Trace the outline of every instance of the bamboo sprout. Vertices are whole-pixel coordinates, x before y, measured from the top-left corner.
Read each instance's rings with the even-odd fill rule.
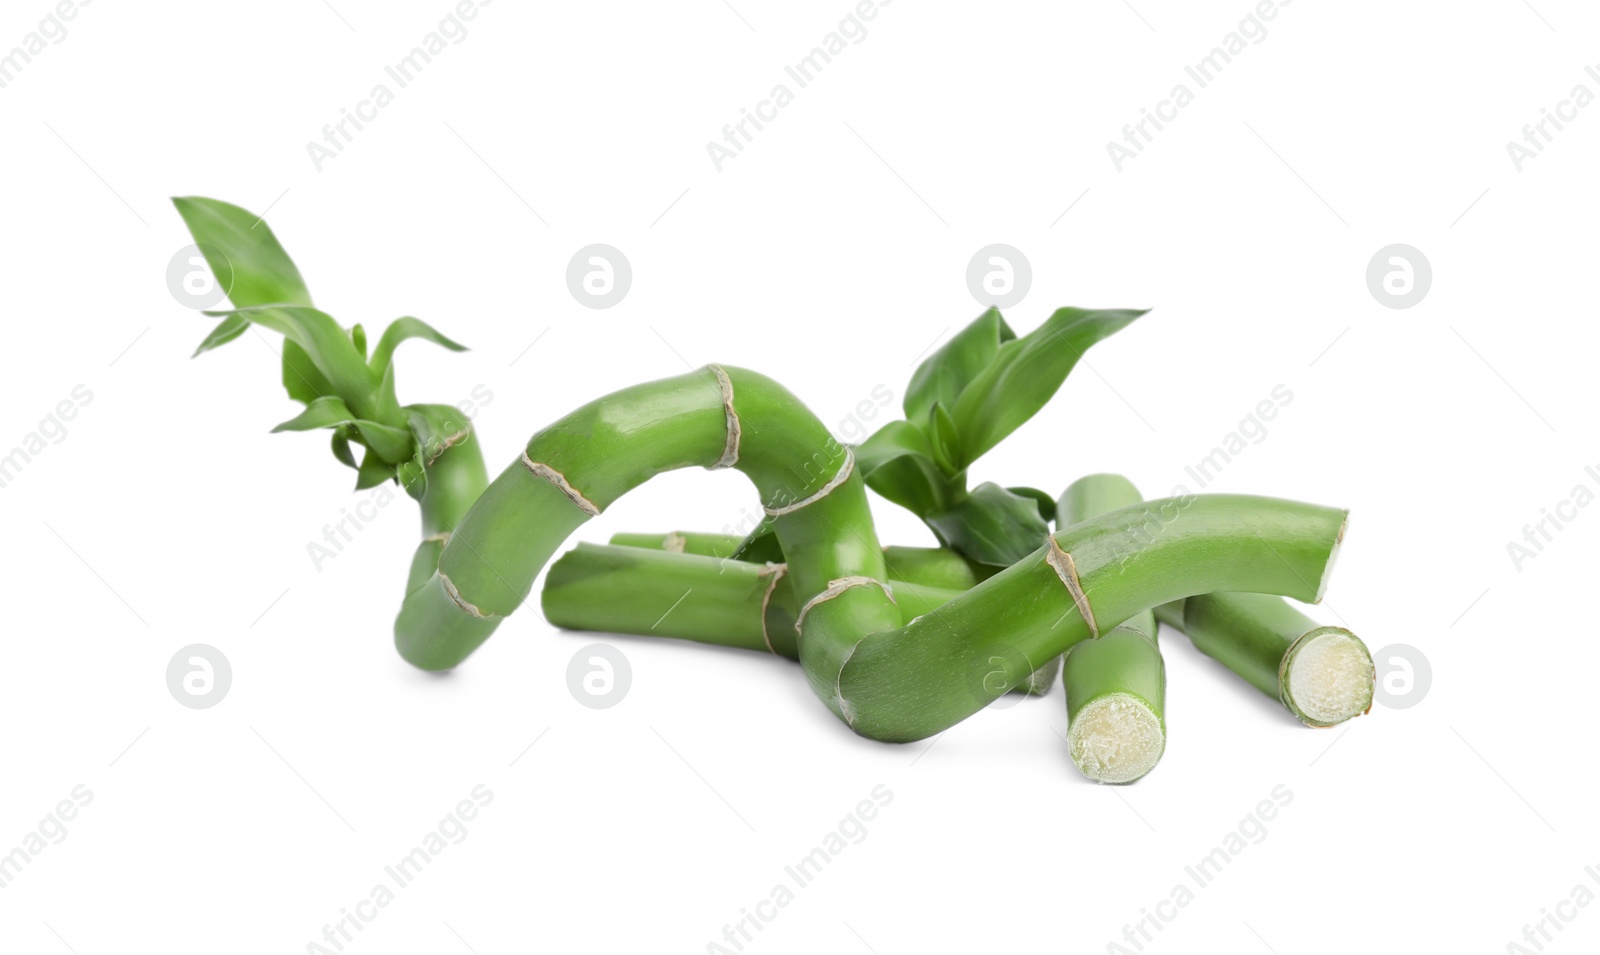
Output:
[[[1085,776],[1103,783],[1129,783],[1146,775],[1162,757],[1166,740],[1164,716],[1165,667],[1157,643],[1156,619],[1150,610],[1142,611],[1096,639],[1079,642],[1064,657],[1063,678],[1069,722],[1067,740],[1072,761]],[[1070,525],[1143,500],[1131,482],[1117,474],[1093,474],[1071,483],[1057,502],[1057,524]]]
[[[422,585],[436,566],[442,543],[488,483],[482,455],[469,418],[453,406],[428,404],[400,406],[395,396],[393,357],[397,346],[410,339],[423,339],[458,352],[465,349],[422,321],[405,316],[389,324],[367,357],[365,331],[358,325],[348,330],[314,307],[302,276],[264,219],[232,204],[197,196],[172,200],[216,277],[226,284],[233,308],[199,346],[197,355],[240,337],[253,323],[285,335],[281,353],[283,383],[291,397],[306,404],[305,412],[273,429],[278,432],[334,428],[333,451],[338,460],[359,471],[357,489],[395,480],[420,504],[423,539],[414,553],[407,591]],[[350,448],[352,443],[366,445],[366,454],[358,466]]]
[[[1337,626],[1321,626],[1277,596],[1243,592],[1202,594],[1155,608],[1160,621],[1186,633],[1196,647],[1283,704],[1300,721],[1311,727],[1331,727],[1370,710],[1374,691],[1375,667],[1365,644],[1351,631]]]
[[[572,532],[627,491],[663,471],[688,466],[735,467],[751,478],[770,517],[797,594],[809,594],[797,613],[798,653],[811,688],[856,733],[890,742],[926,738],[968,717],[1070,647],[1159,603],[1215,590],[1267,591],[1310,601],[1317,599],[1342,533],[1345,511],[1276,499],[1223,495],[1160,500],[1125,508],[1057,532],[1033,554],[947,603],[902,625],[853,457],[799,401],[771,379],[740,369],[710,366],[698,372],[628,388],[585,405],[534,436],[521,456],[486,489],[445,544],[436,573],[406,597],[396,624],[396,646],[404,658],[423,669],[444,670],[463,662],[527,598],[538,571]],[[1005,675],[974,688],[971,671],[1001,657],[1009,662]]]

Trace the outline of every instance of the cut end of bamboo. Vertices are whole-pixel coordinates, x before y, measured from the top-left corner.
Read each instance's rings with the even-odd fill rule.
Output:
[[[1164,750],[1165,736],[1161,722],[1146,702],[1130,694],[1112,693],[1097,698],[1084,705],[1069,727],[1068,741],[1071,758],[1084,775],[1099,782],[1118,784],[1132,782],[1146,775],[1159,761]]]
[[[1325,627],[1311,631],[1297,641],[1286,655],[1283,674],[1280,679],[1285,704],[1301,720],[1311,726],[1324,727],[1341,723],[1367,711],[1372,701],[1375,671],[1372,659],[1364,643],[1352,633],[1342,628]]]
[[[1348,526],[1348,512],[1346,512],[1341,522],[1326,562],[1314,596],[1310,603],[1318,605],[1322,601],[1332,576]]]

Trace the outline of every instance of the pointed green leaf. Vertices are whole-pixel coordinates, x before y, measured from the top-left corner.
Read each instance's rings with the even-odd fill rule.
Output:
[[[931,410],[931,422],[928,431],[933,458],[941,469],[943,473],[953,477],[965,469],[961,458],[959,433],[951,415],[942,403],[936,403]]]
[[[394,467],[380,459],[376,453],[369,449],[364,456],[359,469],[356,490],[362,490],[376,486],[386,481],[395,479],[396,475]]]
[[[450,339],[423,321],[407,316],[396,320],[386,328],[373,351],[369,364],[380,378],[391,362],[393,354],[398,345],[404,341],[416,338],[432,342],[452,351],[466,351],[466,347]]]
[[[860,444],[851,447],[857,465],[864,475],[869,475],[880,467],[899,457],[914,454],[930,458],[932,453],[928,438],[922,429],[908,421],[890,421],[876,431]]]
[[[903,403],[907,419],[924,427],[930,423],[934,404],[940,403],[947,407],[954,407],[963,390],[993,359],[1002,344],[1016,337],[997,309],[990,308],[919,365],[908,384]]]
[[[359,470],[359,466],[355,460],[351,450],[349,437],[341,430],[332,435],[332,449],[335,456],[338,460],[353,469]]]
[[[928,525],[953,549],[975,562],[998,567],[1009,566],[1032,553],[1044,543],[1048,527],[1034,498],[1016,494],[993,483],[983,483],[972,491],[970,496],[950,509],[926,518]]]
[[[272,433],[291,431],[304,431],[322,428],[331,428],[352,423],[354,417],[342,400],[336,397],[329,396],[319,398],[312,402],[297,416],[274,427]]]
[[[857,463],[869,488],[884,498],[909,510],[921,517],[948,508],[952,502],[950,483],[933,459],[931,445],[921,429],[908,421],[896,421],[886,424],[853,450]]]
[[[234,340],[244,333],[249,327],[248,321],[236,315],[229,315],[210,332],[195,351],[191,357],[194,357]]]
[[[1041,489],[1021,486],[1007,488],[1011,493],[1034,500],[1038,506],[1041,517],[1047,522],[1055,521],[1056,514],[1056,499]]]
[[[397,423],[406,421],[406,415],[400,408],[396,394],[393,365],[385,367],[374,395],[373,417],[383,421],[393,421]]]
[[[963,469],[1000,442],[1047,403],[1088,348],[1126,326],[1146,312],[1139,310],[1090,310],[1063,308],[1032,333],[1003,344],[989,365],[970,381],[951,411],[956,432],[960,437],[960,452],[955,463]]]
[[[275,427],[272,432],[312,430],[322,428],[337,428],[345,426],[353,430],[355,437],[387,463],[398,464],[413,457],[416,452],[415,440],[409,430],[393,427],[376,422],[353,417],[345,404],[338,397],[325,397],[314,400],[300,415]]]
[[[396,469],[396,480],[410,497],[420,502],[427,491],[428,479],[426,470],[420,460],[414,458],[398,465]]]
[[[379,381],[361,357],[348,333],[329,315],[311,307],[270,305],[207,314],[233,315],[280,333],[285,337],[283,353],[285,370],[284,382],[293,397],[309,403],[320,397],[336,396],[342,399],[357,416],[386,421],[377,414],[376,393]]]
[[[359,322],[350,328],[350,336],[357,351],[364,359],[367,354],[367,340],[364,328]]]
[[[268,225],[259,217],[237,206],[203,197],[173,198],[174,204],[206,258],[214,276],[224,283],[230,301],[239,308],[271,304],[311,305],[311,300],[302,277]]]
[[[286,340],[281,344],[282,366],[281,382],[292,399],[308,404],[323,396],[337,396],[337,390],[318,369],[305,350],[291,341]]]

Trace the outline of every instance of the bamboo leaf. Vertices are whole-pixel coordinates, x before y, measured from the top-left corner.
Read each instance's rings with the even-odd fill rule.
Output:
[[[332,451],[338,460],[353,469],[359,470],[359,466],[355,460],[350,447],[350,441],[347,435],[341,429],[332,436]]]
[[[326,428],[349,427],[360,442],[389,464],[399,464],[411,458],[417,453],[415,440],[409,430],[390,426],[374,421],[355,418],[342,400],[336,397],[326,396],[315,400],[299,415],[274,427],[273,432],[304,431]]]
[[[341,399],[333,396],[319,397],[312,402],[297,416],[274,427],[272,433],[291,431],[304,431],[322,428],[332,428],[353,422],[354,416]]]
[[[1039,506],[1032,497],[1020,495],[987,481],[972,491],[970,495],[950,509],[927,517],[926,521],[947,545],[975,562],[998,567],[1010,566],[1038,549],[1048,533],[1048,527],[1041,515]]]
[[[997,309],[990,308],[919,365],[908,384],[903,402],[907,419],[926,428],[931,423],[934,404],[953,407],[968,384],[992,361],[1002,344],[1016,337]]]
[[[421,501],[427,490],[428,480],[426,469],[419,459],[421,454],[419,450],[418,457],[404,462],[396,467],[396,481],[400,484],[407,494],[415,500]]]
[[[173,198],[174,204],[204,255],[215,277],[224,284],[230,301],[239,309],[276,304],[310,307],[312,301],[301,274],[263,218],[235,205],[203,197]],[[342,394],[305,351],[302,342],[286,341],[282,349],[282,382],[292,398],[307,404],[319,397]],[[236,338],[245,330],[236,320],[219,325],[199,348],[197,355]]]
[[[1030,498],[1036,502],[1042,519],[1048,523],[1055,520],[1057,507],[1055,498],[1040,489],[1022,486],[1006,488],[1011,493],[1020,496]]]
[[[224,282],[230,301],[239,308],[271,304],[311,305],[311,298],[302,277],[268,225],[259,217],[237,206],[204,197],[181,197],[172,199],[217,279]]]
[[[1088,310],[1065,307],[1028,335],[1003,343],[989,365],[972,378],[953,407],[952,418],[961,443],[955,463],[963,469],[1008,436],[1047,403],[1088,348],[1121,329],[1146,312],[1139,310]]]
[[[452,351],[466,351],[466,347],[450,339],[422,320],[407,316],[396,320],[386,328],[374,349],[369,363],[374,372],[381,377],[392,361],[393,353],[400,343],[410,339],[421,339],[432,342]]]
[[[281,347],[282,362],[281,381],[291,398],[308,404],[323,396],[337,396],[336,389],[318,369],[305,350],[291,341],[284,340]]]
[[[191,357],[197,356],[234,340],[244,333],[249,327],[248,321],[236,315],[229,315],[209,333],[196,350]]]
[[[404,422],[407,416],[400,408],[396,395],[393,367],[390,365],[385,368],[377,388],[374,394],[373,417],[383,421]]]
[[[359,469],[356,490],[362,490],[377,486],[396,477],[395,468],[381,459],[375,452],[369,449],[364,456]]]
[[[942,403],[937,403],[932,407],[931,424],[928,430],[933,458],[944,474],[954,476],[963,471],[964,467],[961,460],[959,432],[952,416]]]
[[[858,466],[866,476],[893,460],[906,455],[919,455],[931,458],[932,452],[927,436],[922,429],[908,421],[890,421],[876,431],[860,444],[851,448]]]
[[[309,404],[321,397],[340,397],[358,416],[378,419],[376,395],[379,380],[367,366],[346,331],[330,316],[314,308],[299,306],[268,305],[207,314],[234,315],[284,335],[284,383],[292,396]]]
[[[920,428],[906,420],[887,423],[852,451],[867,484],[874,492],[922,517],[948,508],[952,502],[950,484],[932,457],[932,449],[927,437]]]

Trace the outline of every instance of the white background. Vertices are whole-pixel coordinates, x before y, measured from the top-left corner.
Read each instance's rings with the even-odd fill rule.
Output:
[[[305,150],[453,8],[446,0],[121,4],[98,0],[1,92],[5,352],[0,451],[20,443],[80,383],[93,399],[5,488],[0,853],[18,845],[79,783],[94,799],[0,895],[4,949],[19,952],[303,952],[479,783],[494,800],[346,952],[705,951],[880,783],[894,799],[745,952],[1105,951],[1281,783],[1293,801],[1144,951],[1502,951],[1599,863],[1587,727],[1596,648],[1587,612],[1600,518],[1584,510],[1519,572],[1505,546],[1593,477],[1595,169],[1600,107],[1589,107],[1518,173],[1505,149],[1600,63],[1596,11],[1576,1],[1292,4],[1120,174],[1105,151],[1253,8],[1246,2],[894,4],[720,174],[705,150],[851,10],[849,3],[493,4],[320,173]],[[277,360],[255,335],[191,362],[208,322],[172,299],[164,270],[189,237],[166,197],[192,193],[264,210],[322,306],[348,325],[417,314],[475,349],[459,356],[416,343],[398,359],[401,400],[451,402],[492,391],[476,420],[494,474],[544,422],[615,388],[713,360],[757,368],[785,382],[833,424],[882,383],[899,396],[918,356],[980,311],[963,278],[977,248],[1004,241],[1029,256],[1034,285],[1006,318],[1024,333],[1061,305],[1155,308],[1088,356],[1051,406],[972,470],[973,476],[1058,490],[1082,472],[1112,469],[1163,495],[1279,383],[1294,400],[1210,487],[1350,506],[1351,531],[1320,619],[1350,625],[1374,648],[1413,644],[1432,662],[1433,686],[1421,703],[1316,732],[1170,634],[1167,756],[1147,779],[1120,790],[1086,783],[1067,759],[1060,694],[976,715],[929,745],[887,746],[851,736],[786,661],[677,643],[560,633],[526,612],[448,678],[414,672],[393,653],[390,628],[417,529],[403,496],[318,571],[306,551],[354,500],[322,437],[266,433],[298,408],[279,389]],[[657,479],[580,532],[722,528],[756,503],[742,476],[692,471]],[[620,647],[633,666],[632,692],[609,711],[580,707],[565,686],[568,659],[596,638]],[[581,307],[563,280],[571,253],[595,241],[620,247],[633,264],[633,290],[609,311]],[[233,690],[212,710],[178,706],[164,682],[169,657],[189,643],[214,644],[232,661]],[[1415,308],[1387,309],[1367,290],[1367,260],[1400,241],[1432,261],[1433,289]],[[8,0],[0,14],[0,51],[22,40],[53,7],[45,0]],[[1579,952],[1600,940],[1600,909],[1562,907],[1575,917],[1548,949]],[[905,544],[932,540],[910,514],[875,501],[881,537]]]

